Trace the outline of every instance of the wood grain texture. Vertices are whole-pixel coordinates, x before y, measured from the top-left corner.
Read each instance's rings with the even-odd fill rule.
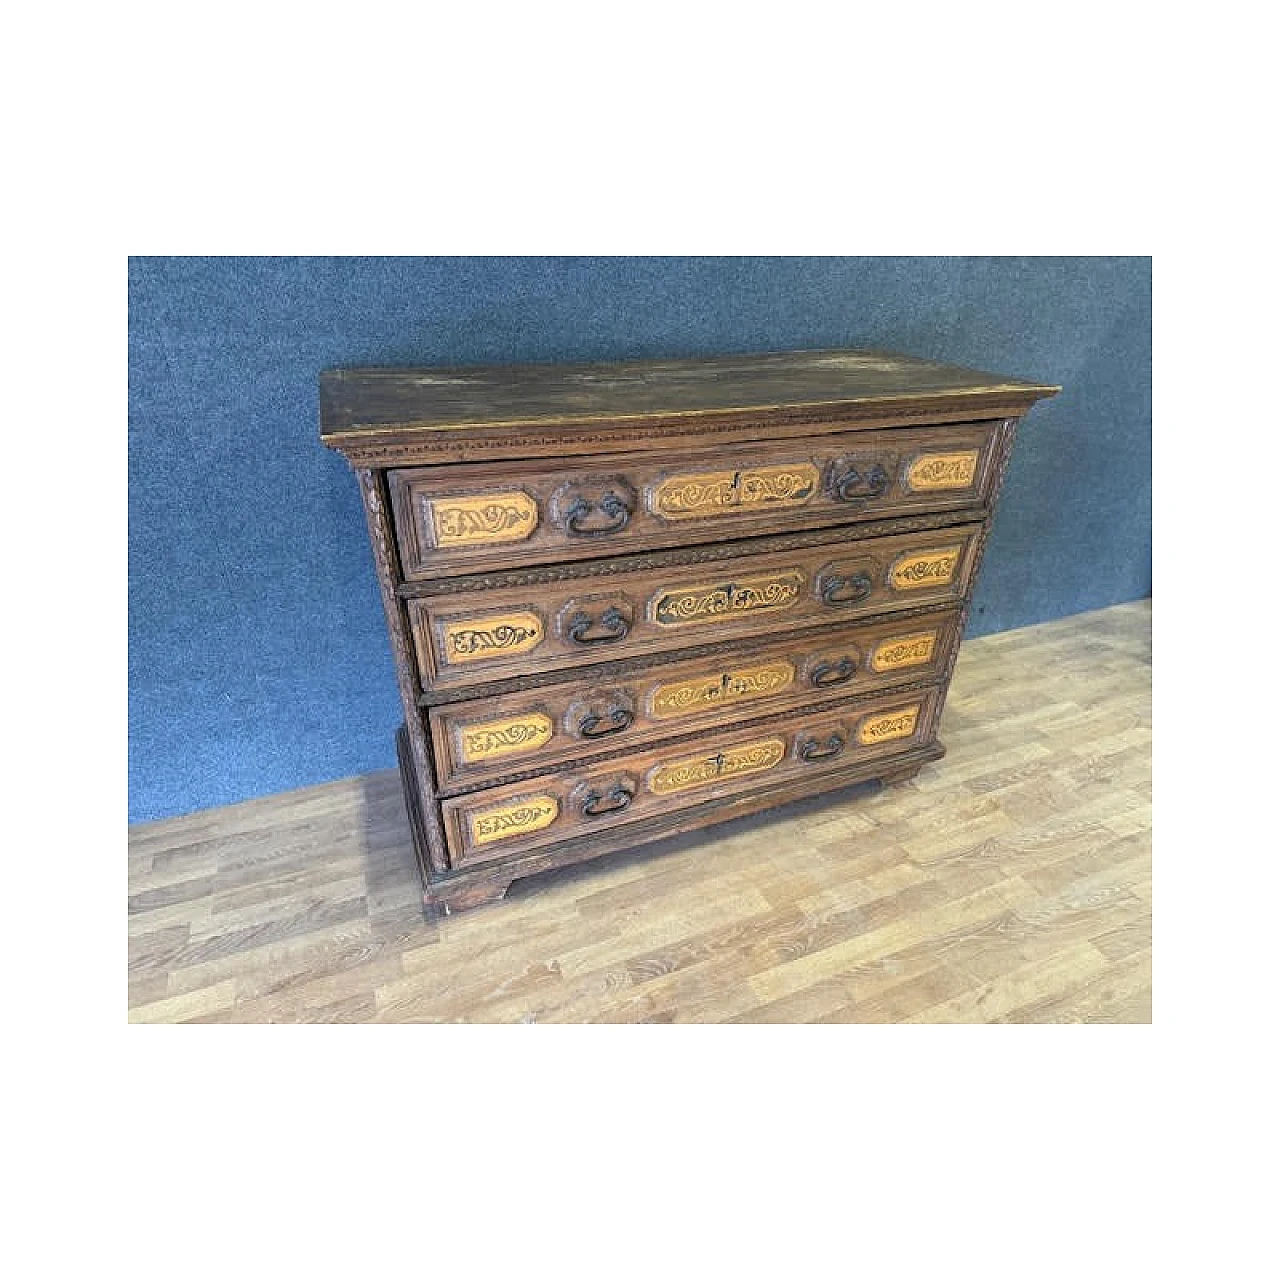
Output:
[[[397,773],[390,771],[130,829],[129,1018],[139,1022],[1150,1022],[1151,1015],[1150,601],[1144,601],[964,643],[941,726],[948,758],[892,790],[798,802],[779,811],[516,882],[502,906],[449,917],[424,916]]]
[[[639,418],[797,407],[881,406],[914,400],[953,400],[996,395],[1021,397],[1028,402],[1055,393],[1059,388],[892,352],[861,350],[807,350],[682,359],[410,369],[372,368],[325,371],[321,377],[321,435],[328,443],[349,434],[395,426],[447,431],[471,426]]]

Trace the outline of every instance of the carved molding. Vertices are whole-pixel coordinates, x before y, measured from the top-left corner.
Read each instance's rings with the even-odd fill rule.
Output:
[[[390,522],[384,476],[361,468],[357,472],[384,610],[386,617],[398,687],[405,715],[404,727],[421,803],[423,832],[426,838],[428,858],[433,872],[444,871],[449,863],[434,797],[434,771],[422,716],[417,709],[421,692],[416,663],[409,641],[409,625],[405,604],[397,597],[398,563]]]
[[[602,452],[678,444],[684,439],[727,435],[744,441],[887,427],[920,424],[970,425],[1026,414],[1039,396],[967,396],[962,406],[954,402],[923,406],[830,407],[809,411],[774,409],[767,413],[735,411],[732,417],[698,414],[652,419],[645,422],[592,420],[551,429],[539,422],[436,432],[409,424],[366,432],[331,433],[323,442],[342,453],[356,467],[400,466],[415,462],[470,461],[483,454],[527,456],[529,450],[549,450],[569,456],[589,451]]]

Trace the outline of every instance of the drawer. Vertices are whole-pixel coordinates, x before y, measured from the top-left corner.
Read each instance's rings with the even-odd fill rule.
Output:
[[[703,739],[627,754],[582,770],[566,770],[522,783],[493,788],[441,802],[452,866],[466,866],[535,850],[561,840],[622,827],[657,814],[746,792],[760,785],[831,773],[866,760],[887,757],[932,741],[941,694],[937,687],[846,701],[825,709],[762,720],[751,727],[712,734]]]
[[[575,560],[916,513],[958,509],[984,503],[989,495],[996,422],[835,434],[816,440],[739,445],[728,454],[723,448],[561,460],[398,469],[388,473],[404,578],[411,580],[490,569]]]
[[[726,655],[676,662],[652,663],[618,677],[593,679],[432,708],[429,717],[440,789],[445,792],[526,771],[542,771],[607,750],[630,750],[684,733],[736,725],[746,719],[792,711],[823,700],[836,701],[864,691],[935,679],[949,651],[959,622],[959,607],[953,607],[907,618],[848,623],[789,639],[744,643]]]
[[[925,605],[961,601],[969,585],[982,525],[970,524],[879,538],[852,539],[847,535],[800,549],[745,554],[732,559],[627,571],[624,559],[609,576],[410,599],[407,604],[425,687],[464,687],[514,677],[532,670],[545,672],[646,655],[723,640],[727,641]]]

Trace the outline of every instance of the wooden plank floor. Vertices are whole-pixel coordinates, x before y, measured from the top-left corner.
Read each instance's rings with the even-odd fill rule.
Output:
[[[964,643],[941,730],[949,754],[909,783],[875,793],[842,793],[515,884],[504,903],[448,918],[424,917],[397,775],[388,771],[130,829],[129,1011],[137,1022],[1149,1022],[1151,1018],[1151,735],[1150,600]]]

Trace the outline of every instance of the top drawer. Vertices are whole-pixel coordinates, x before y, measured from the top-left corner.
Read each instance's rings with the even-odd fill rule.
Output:
[[[833,434],[811,441],[790,440],[714,449],[588,457],[572,460],[462,465],[391,470],[389,478],[404,579],[413,580],[490,568],[563,561],[847,523],[901,514],[959,509],[987,502],[996,422]]]

